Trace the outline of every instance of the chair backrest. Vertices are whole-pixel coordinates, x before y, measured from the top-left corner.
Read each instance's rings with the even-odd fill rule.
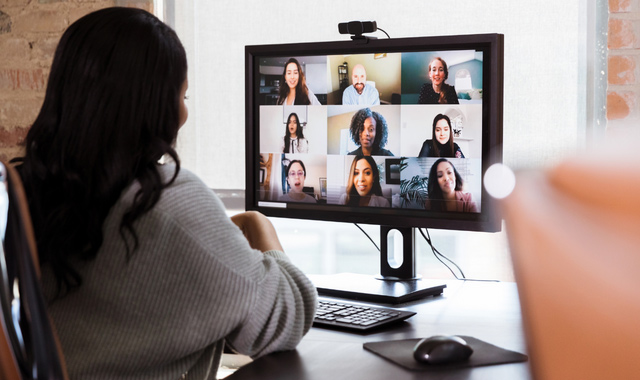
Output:
[[[47,312],[40,281],[39,265],[34,236],[24,190],[18,174],[12,167],[0,162],[0,250],[0,378],[8,380],[29,379],[67,379],[66,369],[54,329]]]
[[[639,378],[640,372],[640,279],[637,274],[640,269],[640,197],[640,154],[627,160],[621,157],[624,150],[616,145],[618,154],[601,157],[594,155],[571,159],[543,172],[523,172],[518,175],[515,191],[502,203],[510,243],[534,378],[538,380],[554,380],[575,379],[586,380]]]

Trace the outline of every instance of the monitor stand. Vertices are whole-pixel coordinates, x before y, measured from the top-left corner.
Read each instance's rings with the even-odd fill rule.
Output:
[[[316,287],[319,295],[336,297],[363,301],[394,304],[402,303],[430,296],[437,296],[442,294],[446,286],[442,281],[421,279],[415,272],[415,230],[410,227],[400,227],[380,226],[381,231],[380,270],[380,275],[376,276],[348,273],[343,273],[332,275],[313,275],[309,276]]]

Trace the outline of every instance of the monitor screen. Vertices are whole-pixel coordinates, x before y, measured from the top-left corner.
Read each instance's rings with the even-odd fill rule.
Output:
[[[483,186],[483,175],[490,166],[502,161],[503,36],[499,34],[470,35],[246,46],[246,208],[271,216],[398,226],[485,231],[499,231],[501,223]]]

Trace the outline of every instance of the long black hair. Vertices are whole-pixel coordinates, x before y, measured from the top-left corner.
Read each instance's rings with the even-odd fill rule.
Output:
[[[109,211],[119,198],[124,189],[136,180],[140,186],[132,203],[120,222],[120,234],[125,241],[128,255],[138,248],[138,240],[132,223],[156,204],[163,189],[173,182],[180,168],[178,156],[173,147],[179,127],[181,87],[186,79],[187,67],[185,51],[175,32],[150,13],[140,9],[115,7],[96,11],[79,19],[64,32],[55,53],[43,105],[37,118],[27,135],[25,156],[16,160],[27,194],[41,262],[51,265],[60,291],[67,291],[82,284],[82,279],[72,263],[76,260],[92,260],[103,243],[102,227]],[[158,169],[158,160],[167,153],[177,165],[173,177],[164,184]]]
[[[374,159],[370,156],[356,155],[353,160],[351,165],[346,191],[347,194],[345,204],[353,206],[359,206],[360,198],[361,198],[354,185],[355,169],[358,161],[363,159],[366,160],[371,168],[373,175],[373,180],[372,187],[368,195],[373,195],[382,196],[382,189],[380,183],[380,176],[377,164]]]
[[[454,136],[451,122],[450,118],[446,115],[442,114],[437,114],[433,120],[432,129],[432,139],[431,141],[432,145],[431,150],[430,157],[448,157],[455,158],[454,140]],[[439,120],[445,120],[449,127],[449,139],[446,144],[441,144],[436,137],[436,126]]]
[[[298,141],[304,139],[303,131],[301,127],[298,115],[295,113],[291,113],[287,119],[286,130],[285,128],[284,145],[284,149],[283,153],[291,153],[291,146],[290,148],[291,143],[290,138],[291,136],[288,125],[292,117],[294,117],[296,121],[297,126],[296,131],[296,136]]]
[[[428,179],[428,198],[431,205],[431,209],[441,211],[445,210],[444,200],[444,196],[439,184],[437,174],[437,168],[440,163],[445,162],[449,163],[453,169],[456,181],[456,184],[454,190],[459,191],[463,189],[464,185],[463,179],[453,164],[448,160],[444,158],[440,158],[432,165]]]

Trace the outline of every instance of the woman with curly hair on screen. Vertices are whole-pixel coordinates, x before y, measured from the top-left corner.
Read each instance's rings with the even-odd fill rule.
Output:
[[[373,111],[369,108],[365,108],[356,112],[353,116],[350,125],[350,133],[353,140],[360,147],[354,151],[348,153],[349,155],[380,156],[393,156],[393,153],[383,148],[387,144],[388,130],[387,124],[385,119],[380,113]]]

